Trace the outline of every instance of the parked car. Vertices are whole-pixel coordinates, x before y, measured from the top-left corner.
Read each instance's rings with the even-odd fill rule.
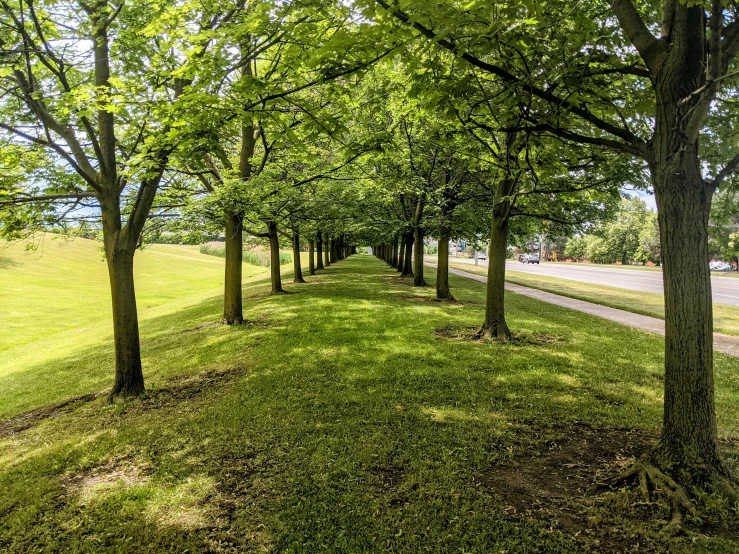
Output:
[[[537,254],[532,254],[528,255],[526,263],[529,264],[534,264],[534,263],[538,265],[540,262],[539,255]]]
[[[477,252],[477,259],[480,260],[486,260],[487,258],[486,253],[484,252]]]
[[[519,257],[519,262],[524,263],[526,263],[528,258],[528,255],[526,254],[521,254]]]
[[[732,271],[732,266],[724,261],[714,261],[709,263],[709,267],[711,271],[718,271],[722,272],[727,271]]]

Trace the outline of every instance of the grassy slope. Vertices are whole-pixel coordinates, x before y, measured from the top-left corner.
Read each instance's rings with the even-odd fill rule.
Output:
[[[506,281],[524,286],[538,289],[627,311],[664,319],[664,303],[662,294],[636,291],[546,276],[534,275],[528,273],[506,270]],[[739,336],[739,311],[733,306],[714,303],[714,328],[716,332]],[[487,267],[476,266],[467,264],[450,262],[450,267],[477,274],[487,275]]]
[[[482,318],[483,285],[452,276],[453,292],[466,304],[444,305],[429,301],[434,289],[415,290],[367,256],[343,261],[285,295],[269,296],[267,280],[247,287],[246,312],[255,324],[231,329],[219,325],[220,298],[206,295],[155,308],[142,323],[145,369],[151,391],[148,399],[108,406],[103,399],[72,406],[20,433],[0,436],[0,551],[25,552],[38,548],[66,552],[223,551],[328,552],[552,552],[605,551],[597,544],[639,500],[630,493],[618,493],[605,503],[576,508],[591,514],[591,530],[578,539],[555,530],[543,511],[535,518],[514,514],[489,483],[500,467],[527,456],[545,455],[586,423],[597,431],[628,427],[649,434],[660,424],[662,341],[655,336],[514,295],[508,295],[509,323],[517,330],[560,337],[558,344],[479,344],[439,338],[432,331],[445,326],[474,327]],[[47,358],[0,377],[0,402],[16,396],[54,403],[97,389],[110,379],[110,348],[103,336],[58,353],[45,350]],[[739,360],[717,356],[718,421],[722,439],[737,439],[739,408]],[[674,552],[735,552],[737,542],[691,533],[666,543],[655,535],[659,520],[629,530],[643,546]],[[62,372],[45,397],[26,389],[29,374],[38,377]]]
[[[24,244],[14,244],[0,249],[0,329],[0,375],[5,393],[0,396],[0,418],[47,403],[54,402],[60,389],[74,396],[101,389],[109,385],[112,341],[109,288],[106,265],[102,259],[98,242],[82,239],[66,241],[55,235],[46,235],[34,251],[27,251]],[[143,323],[150,319],[164,320],[183,309],[220,295],[223,282],[223,259],[200,254],[196,246],[153,245],[136,254],[135,263],[137,294],[140,318]],[[99,366],[80,373],[76,365],[77,356],[93,351]],[[243,276],[247,280],[267,275],[268,269],[244,263]],[[159,375],[161,367],[146,360],[145,369],[149,375]],[[289,272],[291,263],[282,269]]]
[[[0,303],[3,307],[0,323],[6,331],[0,337],[0,352],[12,347],[29,343],[49,335],[95,323],[107,326],[110,318],[109,284],[106,265],[102,257],[99,243],[86,239],[64,240],[61,236],[43,235],[34,251],[27,251],[24,243],[17,243],[0,248],[0,274],[3,284],[0,294]],[[165,245],[153,245],[136,254],[135,261],[137,296],[142,318],[146,318],[149,309],[199,292],[216,288],[223,282],[223,259],[200,254],[196,247]],[[264,271],[260,268],[244,264],[244,272],[247,277]]]

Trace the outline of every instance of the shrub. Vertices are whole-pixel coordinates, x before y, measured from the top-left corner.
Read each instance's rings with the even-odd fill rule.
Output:
[[[242,260],[249,264],[264,267],[270,267],[270,254],[268,250],[244,250],[242,253]],[[221,242],[209,242],[211,243],[202,244],[199,249],[200,253],[225,258],[226,254],[225,243]],[[292,256],[288,253],[280,253],[280,264],[284,265],[292,262]]]

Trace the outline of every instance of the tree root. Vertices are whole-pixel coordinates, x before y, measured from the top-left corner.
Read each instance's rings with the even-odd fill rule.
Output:
[[[507,342],[513,339],[513,335],[507,326],[484,326],[476,332],[472,337],[481,340],[491,340],[496,339]]]
[[[739,494],[735,485],[731,481],[730,479],[720,475],[716,475],[711,482],[711,486],[716,493],[725,498],[732,504],[739,504]]]
[[[640,459],[632,466],[621,474],[599,484],[601,488],[608,488],[637,480],[640,493],[645,502],[651,503],[652,495],[650,488],[657,494],[665,496],[671,504],[671,517],[668,527],[681,527],[684,521],[684,514],[695,514],[695,507],[688,497],[684,488],[678,484],[668,475],[664,473],[645,459]]]

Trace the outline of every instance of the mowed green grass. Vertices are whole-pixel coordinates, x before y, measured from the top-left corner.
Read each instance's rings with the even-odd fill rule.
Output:
[[[507,270],[506,275],[506,281],[516,284],[631,312],[654,317],[664,319],[664,297],[660,294],[637,291],[564,279]],[[714,331],[730,335],[739,336],[739,311],[735,306],[713,303],[714,321]],[[461,263],[450,262],[450,267],[476,274],[487,275],[487,267],[477,266]]]
[[[74,396],[101,389],[109,384],[112,341],[111,305],[107,269],[98,242],[80,238],[68,240],[58,235],[44,234],[35,244],[35,249],[27,250],[26,243],[2,244],[0,252],[0,329],[0,379],[6,392],[0,395],[0,418],[55,401],[58,388]],[[151,245],[135,254],[136,293],[140,320],[164,318],[185,308],[221,294],[224,278],[224,259],[200,254],[197,246]],[[95,353],[100,365],[93,370],[79,372],[76,361],[78,354],[90,351]],[[269,269],[244,263],[242,268],[245,282],[268,274]],[[160,371],[159,365],[145,361],[147,371],[156,376]],[[282,267],[285,273],[291,272],[292,263]],[[307,265],[307,254],[303,254],[304,261]]]
[[[81,238],[70,240],[59,235],[45,234],[34,242],[35,249],[27,250],[27,242],[0,243],[0,277],[4,286],[0,290],[0,324],[4,331],[0,336],[0,352],[49,335],[99,322],[104,326],[110,326],[110,293],[107,269],[101,249],[102,243]],[[223,283],[224,266],[221,258],[199,254],[197,246],[152,245],[135,254],[136,293],[141,317],[146,318],[150,309],[184,297],[214,289]],[[264,272],[263,268],[244,264],[245,278]]]
[[[0,551],[117,552],[547,552],[610,552],[635,544],[658,553],[737,552],[733,531],[736,512],[715,509],[720,536],[698,527],[672,538],[658,534],[670,510],[660,505],[646,507],[632,491],[582,496],[569,508],[584,521],[581,531],[563,529],[549,510],[553,498],[542,496],[530,515],[512,508],[496,478],[510,464],[546,458],[584,431],[597,439],[626,429],[649,440],[660,426],[662,393],[662,349],[659,337],[511,294],[507,296],[510,326],[523,336],[543,340],[483,344],[438,336],[436,330],[474,328],[483,319],[483,285],[452,276],[453,291],[462,304],[435,303],[433,287],[417,290],[370,256],[355,256],[331,266],[304,285],[287,285],[290,294],[270,296],[268,279],[256,278],[245,286],[245,311],[250,324],[231,328],[220,325],[220,296],[193,298],[156,307],[141,325],[145,372],[150,391],[147,398],[110,405],[104,398],[63,407],[36,421],[6,418],[22,405],[63,402],[76,395],[96,392],[113,378],[109,340],[95,337],[0,377],[0,402],[17,406],[0,419]],[[736,469],[739,410],[739,360],[717,355],[716,372],[718,422],[724,450]],[[26,390],[31,376],[42,381],[59,372],[46,395]],[[604,470],[616,471],[615,459],[606,458]],[[567,466],[581,467],[584,460],[571,459]],[[14,425],[29,425],[26,430],[7,432]]]

